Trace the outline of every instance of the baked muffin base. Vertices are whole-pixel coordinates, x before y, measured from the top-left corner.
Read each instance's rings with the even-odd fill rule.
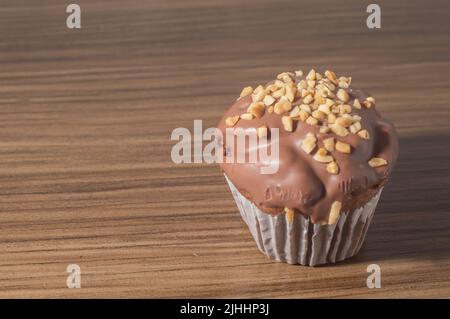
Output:
[[[342,212],[336,224],[330,225],[313,224],[308,218],[300,214],[295,214],[291,220],[284,214],[270,215],[261,210],[238,191],[229,179],[225,176],[235,201],[242,217],[249,229],[260,251],[271,259],[281,262],[313,266],[341,261],[357,254],[363,244],[367,231],[372,219],[383,188],[381,187],[372,199],[363,206],[351,211]]]

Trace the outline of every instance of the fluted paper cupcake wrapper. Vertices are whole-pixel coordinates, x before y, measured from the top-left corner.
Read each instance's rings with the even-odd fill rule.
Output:
[[[240,193],[226,176],[225,176],[241,215],[248,227],[260,251],[270,258],[282,262],[313,266],[341,261],[357,254],[362,245],[380,196],[382,189],[364,206],[355,210],[341,213],[337,223],[333,225],[327,225],[313,224],[309,219],[300,214],[295,214],[293,221],[288,221],[284,213],[273,216],[262,211]]]

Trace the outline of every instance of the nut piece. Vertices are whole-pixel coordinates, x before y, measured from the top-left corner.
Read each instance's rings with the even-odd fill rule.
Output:
[[[298,77],[302,77],[303,75],[303,71],[301,70],[297,70],[296,72],[295,70],[295,75]]]
[[[252,95],[252,98],[253,102],[258,102],[263,101],[263,100],[267,93],[265,89],[263,88],[257,91],[255,90]]]
[[[272,93],[272,96],[275,98],[281,98],[285,93],[285,88],[283,87],[278,90]]]
[[[333,162],[328,163],[326,167],[327,172],[331,174],[338,174],[339,172],[339,168],[336,162],[335,161],[331,161]]]
[[[326,149],[324,148],[320,148],[315,154],[313,157],[314,159],[315,160],[322,163],[328,163],[333,161],[333,157],[331,155],[327,155],[328,153]]]
[[[239,121],[240,117],[241,116],[237,115],[235,116],[231,116],[226,118],[225,123],[228,127],[232,127]]]
[[[240,98],[247,96],[253,93],[253,88],[250,86],[245,87],[243,90],[242,90],[240,94]]]
[[[324,120],[326,118],[326,114],[318,110],[316,110],[312,112],[312,116],[318,120]]]
[[[361,105],[358,99],[355,99],[353,103],[353,107],[355,107],[357,109],[361,109]]]
[[[253,119],[253,115],[250,113],[243,113],[245,114],[241,114],[240,117],[243,120],[251,120]]]
[[[338,83],[336,74],[332,71],[329,70],[325,71],[325,75],[332,83],[336,84]]]
[[[307,95],[303,98],[303,103],[305,104],[309,104],[315,99],[309,94]]]
[[[266,106],[270,106],[271,105],[275,102],[275,98],[270,95],[266,95],[263,100],[263,101]]]
[[[372,103],[370,101],[366,100],[361,103],[367,108],[371,108],[372,107]]]
[[[378,157],[374,157],[368,161],[368,164],[372,167],[378,167],[387,165],[387,161],[385,159]]]
[[[330,124],[329,126],[333,133],[334,133],[339,136],[341,136],[343,137],[348,135],[349,133],[347,129],[337,124]]]
[[[274,107],[274,112],[279,115],[284,114],[282,113],[289,112],[292,108],[292,104],[290,101],[286,100],[281,100],[277,102]]]
[[[334,151],[335,145],[334,138],[332,137],[325,139],[323,141],[324,148],[330,152]]]
[[[346,128],[350,126],[353,122],[354,121],[350,118],[344,117],[340,117],[335,120],[335,123],[341,126]]]
[[[316,146],[316,142],[317,140],[313,133],[307,133],[306,137],[305,138],[302,142],[301,147],[306,153],[310,154],[312,151]]]
[[[375,104],[375,98],[374,98],[370,96],[366,98],[366,100],[373,104]]]
[[[311,116],[310,116],[305,120],[305,124],[306,123],[310,125],[316,125],[318,124],[318,120],[315,118]]]
[[[319,132],[325,134],[329,132],[330,130],[331,129],[327,126],[321,126],[319,130]]]
[[[286,218],[289,223],[292,223],[294,219],[294,217],[295,211],[292,209],[286,207],[285,206],[284,211],[286,214]]]
[[[305,122],[306,120],[309,116],[309,115],[306,111],[302,110],[301,109],[298,115],[298,117],[301,121]]]
[[[291,132],[293,131],[293,121],[291,117],[287,116],[282,116],[282,119],[281,119],[283,126],[286,131]]]
[[[247,111],[257,118],[261,118],[264,115],[265,111],[265,107],[263,103],[261,102],[255,102],[257,103],[253,103],[248,107]]]
[[[354,122],[354,124],[352,124],[349,128],[351,133],[355,134],[359,131],[361,130],[361,126],[360,122],[356,121],[358,122]]]
[[[370,138],[369,133],[366,129],[364,129],[360,131],[357,133],[361,138],[368,140]]]
[[[328,222],[328,224],[332,225],[336,223],[339,217],[342,205],[341,202],[337,201],[336,201],[331,205],[330,212]]]
[[[322,112],[326,114],[331,114],[330,106],[329,106],[326,104],[321,104],[320,106],[319,104],[318,111]]]
[[[349,100],[349,94],[343,89],[339,89],[337,93],[337,96],[341,101],[346,102]]]
[[[343,115],[351,112],[351,106],[347,104],[344,104],[339,106],[339,112],[342,116]]]
[[[267,126],[262,126],[257,128],[257,134],[259,138],[262,138],[267,136],[268,134],[268,130]]]
[[[336,150],[342,153],[347,153],[347,154],[351,153],[351,146],[349,144],[338,141],[337,141],[335,145]]]
[[[286,91],[285,95],[290,102],[293,102],[296,94],[296,90],[295,86],[288,85],[287,87],[286,85]]]
[[[306,75],[306,80],[312,80],[312,81],[316,80],[316,73],[314,69],[311,69],[307,76]]]

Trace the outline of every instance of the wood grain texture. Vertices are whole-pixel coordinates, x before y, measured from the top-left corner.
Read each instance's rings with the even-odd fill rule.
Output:
[[[365,25],[367,1],[248,1],[78,0],[82,10],[82,30],[66,29],[65,1],[3,1],[0,8],[0,297],[394,297],[450,297],[450,44],[449,1],[378,1],[382,8],[382,29],[370,31]],[[177,127],[192,128],[194,119],[202,119],[205,127],[213,127],[244,85],[262,83],[281,71],[312,66],[352,75],[355,83],[372,93],[382,114],[396,123],[400,136],[400,158],[394,174],[384,192],[361,253],[357,257],[334,266],[310,268],[271,262],[259,253],[240,216],[216,164],[172,164],[170,132]],[[71,263],[79,264],[82,271],[82,289],[66,289],[66,266]],[[382,268],[382,289],[366,288],[366,267],[375,262]]]

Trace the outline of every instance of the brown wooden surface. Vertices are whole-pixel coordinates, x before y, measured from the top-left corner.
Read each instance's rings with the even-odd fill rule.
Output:
[[[367,1],[209,1],[118,1],[77,0],[82,8],[82,30],[68,30],[65,25],[65,1],[4,1],[0,6],[0,297],[445,297],[450,297],[450,76],[450,1],[377,1],[382,7],[382,29],[370,31],[365,25]],[[205,127],[213,127],[244,85],[262,83],[281,71],[312,67],[353,75],[354,83],[375,95],[379,110],[396,124],[400,135],[400,159],[384,193],[360,255],[336,266],[309,268],[271,262],[259,253],[240,216],[217,165],[195,164],[175,165],[170,161],[171,131],[178,126],[192,128],[194,119],[203,119]],[[382,289],[366,288],[366,267],[375,262],[382,268]],[[71,263],[80,264],[82,289],[66,288],[66,266]]]

